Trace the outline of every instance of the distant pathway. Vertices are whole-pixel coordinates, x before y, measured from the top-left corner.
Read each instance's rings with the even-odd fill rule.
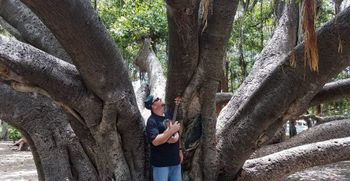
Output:
[[[6,141],[8,142],[0,141],[0,181],[38,181],[36,168],[34,164],[33,157],[30,151],[15,151],[10,149],[10,144],[11,146],[12,142]]]

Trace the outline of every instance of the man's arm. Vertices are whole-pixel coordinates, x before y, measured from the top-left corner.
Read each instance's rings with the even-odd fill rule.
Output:
[[[155,139],[152,142],[152,143],[154,146],[158,146],[167,142],[172,135],[179,131],[180,127],[180,124],[177,120],[173,125],[170,121],[169,127],[162,133],[157,135]]]

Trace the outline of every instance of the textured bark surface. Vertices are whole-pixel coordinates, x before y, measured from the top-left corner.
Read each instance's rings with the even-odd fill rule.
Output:
[[[165,95],[165,90],[166,82],[164,74],[163,69],[158,58],[156,56],[152,48],[150,39],[145,39],[143,44],[135,61],[135,64],[143,70],[148,73],[149,86],[150,90],[150,95],[153,95],[160,98],[164,101]]]
[[[334,139],[316,143],[296,147],[263,157],[251,160],[247,160],[243,168],[241,175],[237,180],[247,180],[251,181],[256,180],[266,181],[273,180],[283,180],[284,177],[296,172],[300,171],[313,166],[319,165],[323,165],[327,164],[346,160],[350,160],[350,137],[345,137],[347,138]]]
[[[81,143],[71,128],[67,120],[67,116],[61,111],[47,98],[38,94],[26,93],[21,93],[17,92],[7,85],[1,82],[0,87],[0,116],[2,120],[7,122],[21,131],[27,139],[32,150],[38,173],[39,180],[91,180],[89,179],[96,180],[98,176],[93,163],[85,152]]]
[[[185,131],[194,128],[196,117],[200,134],[195,146],[186,151],[185,170],[185,180],[231,180],[238,176],[239,171],[252,152],[265,143],[286,120],[300,115],[308,106],[311,100],[327,81],[349,64],[350,47],[347,43],[350,39],[349,8],[337,18],[337,25],[333,22],[324,26],[318,33],[320,60],[320,72],[315,73],[305,69],[303,59],[303,45],[298,46],[288,56],[287,53],[295,46],[297,34],[296,27],[298,23],[293,19],[298,13],[295,6],[288,6],[283,13],[276,31],[256,62],[251,73],[219,117],[218,128],[216,133],[215,97],[217,88],[221,79],[225,52],[237,6],[239,0],[198,1],[179,0],[181,1],[166,1],[169,24],[169,69],[166,99],[170,110],[173,106],[173,99],[182,94],[183,100],[179,116]],[[76,152],[63,151],[56,155],[60,161],[58,165],[66,165],[67,152],[76,160],[81,155],[86,155],[86,161],[91,163],[95,170],[89,171],[79,170],[71,171],[64,166],[60,175],[52,175],[53,180],[61,180],[65,178],[76,178],[77,174],[91,173],[96,180],[143,180],[148,168],[145,167],[144,127],[123,59],[92,8],[89,1],[78,0],[74,1],[64,0],[43,1],[37,0],[23,0],[53,33],[72,59],[74,65],[65,62],[33,47],[16,41],[0,37],[0,76],[17,91],[36,92],[47,96],[57,103],[68,113],[71,126],[79,139],[82,150],[78,147]],[[142,67],[151,71],[150,80],[156,80],[162,73],[153,74],[153,66],[158,68],[160,64],[154,64],[156,58],[146,45],[145,54],[141,51],[140,55],[147,63]],[[43,167],[38,155],[45,154],[45,150],[40,153],[41,147],[35,147],[41,140],[31,135],[30,126],[21,129],[29,139],[38,167]],[[209,16],[198,13],[201,4],[209,2]],[[343,52],[338,52],[339,38],[342,42]],[[294,56],[296,61],[295,68],[289,62]],[[45,178],[45,171],[41,171],[40,178]],[[56,141],[49,141],[54,143],[64,139],[58,136]],[[85,179],[89,176],[78,176]],[[25,97],[31,97],[28,92]]]
[[[89,125],[89,130],[97,142],[98,148],[101,153],[97,163],[100,179],[105,180],[137,180],[144,177],[144,138],[143,129],[144,125],[137,107],[136,101],[124,62],[114,43],[108,35],[106,29],[99,20],[95,12],[88,1],[22,1],[36,14],[51,31],[60,43],[67,51],[77,68],[86,88],[91,91],[102,101],[102,111],[94,117],[102,118],[98,120],[93,120],[92,125]],[[89,117],[83,117],[83,119],[89,119]],[[89,108],[93,110],[94,106]]]
[[[286,55],[294,46],[296,39],[296,23],[294,19],[297,9],[295,6],[288,6],[284,11],[279,23],[272,38],[264,48],[260,56],[254,65],[250,74],[235,93],[231,100],[221,112],[218,118],[217,129],[218,142],[217,147],[219,154],[220,180],[232,180],[238,172],[241,167],[252,151],[258,147],[263,143],[267,141],[267,133],[268,127],[272,125],[264,122],[264,120],[274,121],[282,114],[275,107],[289,106],[282,100],[275,100],[277,94],[284,98],[281,93],[285,90],[292,91],[287,87],[280,86],[283,79],[288,76],[282,72],[281,62]],[[282,120],[276,125],[273,127],[282,127]],[[274,135],[274,132],[269,134]]]
[[[222,73],[223,58],[226,50],[226,46],[230,35],[233,20],[237,7],[238,1],[230,1],[222,0],[218,1],[207,1],[208,7],[204,6],[205,1],[167,1],[167,7],[169,31],[169,57],[167,89],[166,99],[170,110],[174,106],[172,102],[176,96],[183,95],[178,118],[183,122],[183,129],[186,134],[183,138],[183,140],[192,135],[191,130],[194,127],[193,120],[199,116],[201,117],[197,120],[201,130],[195,130],[201,133],[200,139],[195,146],[186,151],[186,156],[184,165],[185,173],[185,180],[216,180],[216,153],[215,124],[216,120],[215,109],[215,95]],[[212,12],[206,16],[203,8],[208,8],[207,10]]]
[[[2,67],[2,71],[0,71],[0,75],[14,82],[12,87],[16,87],[19,89],[31,89],[42,94],[46,94],[58,102],[63,103],[72,109],[73,115],[76,111],[78,115],[85,118],[85,124],[90,127],[96,124],[101,117],[100,113],[102,112],[102,104],[101,100],[88,90],[86,88],[80,77],[78,72],[74,66],[26,44],[0,36],[0,67]]]
[[[316,94],[310,103],[310,106],[313,106],[318,105],[322,103],[339,100],[350,96],[350,79],[343,79],[345,80],[340,80],[332,82],[325,84],[323,88]],[[233,94],[233,93],[228,92],[226,93],[217,93],[216,98],[216,102],[219,103],[227,103],[232,98]]]
[[[57,40],[47,27],[46,27],[34,13],[19,0],[0,0],[0,16],[8,23],[18,31],[21,36],[19,40],[26,42],[50,54],[68,62],[71,62],[71,58],[69,56],[58,42]]]
[[[250,157],[251,159],[254,158],[261,157],[278,152],[283,150],[302,145],[317,142],[324,141],[337,138],[348,137],[350,136],[350,120],[338,120],[312,127],[305,131],[297,135],[292,138],[285,141],[277,144],[267,145],[255,151]]]
[[[320,92],[318,92],[314,98],[312,100],[310,104],[311,106],[320,104],[325,102],[334,101],[344,98],[349,97],[350,95],[350,79],[343,79],[345,80],[334,81],[336,82],[327,83]]]
[[[158,97],[165,101],[165,92],[166,82],[164,72],[159,60],[156,56],[152,48],[151,43],[151,39],[145,39],[136,59],[134,63],[139,67],[140,72],[146,72],[148,76],[148,84],[142,84],[137,91],[136,96],[138,107],[145,121],[147,120],[150,115],[150,110],[145,109],[143,99],[148,95],[153,95],[154,97]]]
[[[0,28],[4,29],[5,30],[17,39],[22,41],[23,40],[22,36],[18,30],[11,25],[4,19],[0,16]]]
[[[168,21],[169,39],[168,50],[169,48],[168,58],[168,71],[166,89],[166,102],[170,108],[168,109],[174,109],[174,98],[182,95],[190,81],[196,69],[198,63],[199,51],[199,36],[200,29],[198,23],[198,12],[200,0],[182,0],[180,1],[166,1],[167,13]],[[179,113],[179,120],[183,116]]]

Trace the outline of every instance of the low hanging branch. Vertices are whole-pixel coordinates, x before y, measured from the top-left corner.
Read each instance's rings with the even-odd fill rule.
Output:
[[[301,170],[314,166],[327,164],[350,159],[350,154],[348,154],[350,151],[350,136],[345,138],[336,139],[310,144],[296,147],[273,154],[263,157],[251,160],[247,160],[244,165],[242,173],[238,180],[258,180],[262,181],[277,180],[283,180],[284,177]],[[292,165],[294,166],[286,166],[286,164]]]
[[[348,131],[350,128],[350,122],[347,118],[346,120],[339,120],[326,123],[316,126],[313,127],[299,134],[292,138],[280,143],[276,144],[268,145],[261,148],[254,152],[250,157],[250,159],[261,157],[281,151],[287,149],[294,147],[303,145],[332,139],[346,137],[350,136],[350,132]]]
[[[309,66],[312,71],[318,71],[318,60],[319,62],[317,43],[317,38],[315,28],[315,23],[316,5],[316,1],[312,0],[305,0],[304,3],[302,29],[303,27],[304,36],[304,40],[305,44],[304,49],[304,54],[305,58],[308,62]]]

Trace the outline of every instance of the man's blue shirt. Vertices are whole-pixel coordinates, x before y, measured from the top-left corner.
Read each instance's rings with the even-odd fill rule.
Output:
[[[155,166],[156,167],[163,167],[172,166],[180,164],[179,149],[179,142],[177,142],[173,144],[166,143],[156,146],[153,145],[152,142],[156,137],[157,135],[162,133],[164,132],[166,128],[164,122],[167,119],[163,116],[159,116],[153,113],[152,113],[147,122],[146,131],[148,140],[151,146],[151,165]]]

